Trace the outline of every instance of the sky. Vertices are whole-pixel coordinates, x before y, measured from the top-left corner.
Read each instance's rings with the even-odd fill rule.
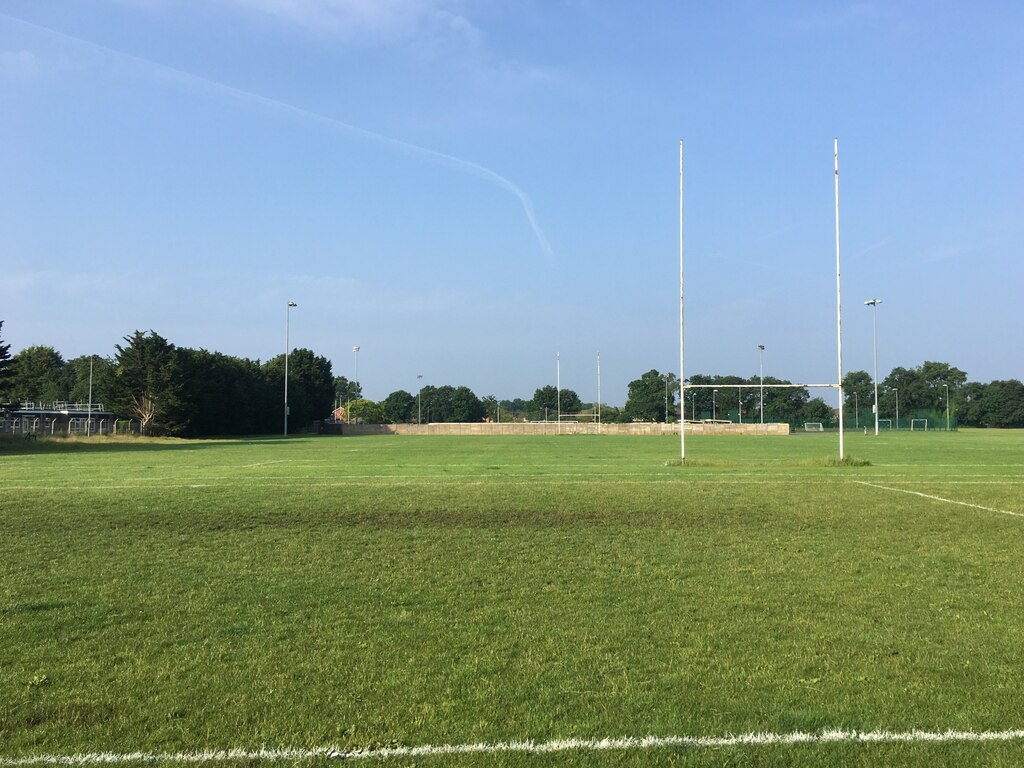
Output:
[[[556,383],[596,400],[599,357],[602,402],[624,404],[628,383],[650,369],[679,372],[679,141],[684,140],[685,373],[757,376],[763,354],[763,374],[806,384],[837,381],[834,139],[838,137],[843,370],[872,370],[872,316],[863,301],[877,297],[878,375],[931,360],[955,364],[975,382],[1024,377],[1019,304],[1024,277],[1024,156],[1017,139],[1024,122],[1024,5],[1016,2],[606,2],[579,0],[0,0],[0,320],[12,353],[31,345],[52,345],[68,360],[82,354],[114,355],[114,345],[136,330],[155,331],[176,345],[265,360],[302,346],[331,359],[335,374],[358,379],[371,400],[424,384],[467,386],[479,395],[529,399],[538,387]]]

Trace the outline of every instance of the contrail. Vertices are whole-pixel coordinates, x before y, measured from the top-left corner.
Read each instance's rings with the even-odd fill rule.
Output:
[[[471,161],[380,134],[334,118],[279,100],[248,91],[110,47],[0,12],[1,17],[133,63],[150,67],[158,74],[188,85],[204,87],[218,93],[243,101],[268,107],[343,130],[360,138],[429,160],[444,164],[492,183],[515,195],[544,254],[550,258],[554,256],[553,250],[535,215],[532,200],[518,185],[490,168]]]

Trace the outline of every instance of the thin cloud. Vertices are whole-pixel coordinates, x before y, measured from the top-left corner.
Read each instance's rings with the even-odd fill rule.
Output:
[[[261,106],[326,125],[356,137],[420,159],[431,161],[474,176],[508,191],[517,199],[544,254],[553,259],[553,250],[536,216],[531,199],[520,187],[506,177],[487,167],[475,162],[380,134],[340,120],[279,100],[264,96],[118,50],[34,23],[0,13],[0,16],[79,44],[138,66],[149,68],[151,76],[186,87],[195,88],[240,102]]]
[[[242,10],[269,16],[321,34],[329,34],[351,39],[391,42],[406,42],[420,38],[451,38],[475,46],[480,40],[480,31],[463,15],[457,12],[458,3],[447,0],[218,0],[223,4]]]

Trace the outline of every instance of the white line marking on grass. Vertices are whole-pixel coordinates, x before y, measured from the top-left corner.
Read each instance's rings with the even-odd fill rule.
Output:
[[[243,465],[242,468],[251,468],[269,465],[273,464],[288,463],[293,460],[287,459],[283,460],[277,460],[260,462],[246,465]]]
[[[916,496],[931,500],[952,504],[959,505],[991,512],[1013,516],[1024,517],[1024,513],[999,509],[956,500],[949,499],[916,491],[890,487],[880,485],[863,481],[853,481],[859,484],[874,488]]]
[[[11,758],[0,758],[0,767],[7,768],[36,765],[76,766],[133,763],[181,763],[297,761],[319,759],[347,760],[360,759],[384,759],[396,757],[422,757],[467,754],[522,753],[533,754],[573,751],[625,751],[677,747],[702,748],[750,747],[805,744],[880,743],[939,743],[962,742],[986,743],[1024,740],[1024,730],[986,731],[981,732],[948,730],[941,732],[913,730],[905,732],[874,731],[866,732],[835,729],[812,733],[755,733],[722,737],[658,736],[593,739],[566,739],[543,742],[515,742],[402,746],[375,749],[291,748],[247,750],[235,749],[169,753],[82,753],[67,755],[48,754]]]

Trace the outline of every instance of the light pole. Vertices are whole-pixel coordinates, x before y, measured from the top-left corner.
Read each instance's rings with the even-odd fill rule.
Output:
[[[87,428],[86,431],[87,438],[91,435],[91,418],[92,404],[93,382],[93,355],[90,355],[89,387],[88,392]]]
[[[898,388],[894,388],[895,400],[895,419],[896,423],[895,428],[897,431],[899,428],[899,405]]]
[[[762,344],[758,344],[759,356],[760,384],[759,413],[760,411],[760,423],[764,424],[763,405],[763,353],[766,347]]]
[[[665,403],[664,407],[665,417],[664,419],[665,423],[668,423],[668,413],[669,405],[668,401],[669,395],[669,374],[665,374]]]
[[[286,333],[285,356],[284,385],[284,426],[283,433],[286,438],[288,434],[288,419],[289,415],[288,394],[288,372],[289,352],[290,342],[289,337],[290,327],[290,310],[298,305],[294,301],[288,300],[286,310]]]
[[[717,389],[713,389],[713,421],[717,421],[717,404],[716,399],[717,393]]]
[[[356,398],[354,406],[355,413],[353,415],[353,423],[356,423],[357,419],[358,401],[361,395],[359,386],[358,367],[358,354],[360,350],[360,346],[353,346],[354,362],[354,370],[355,382]]]
[[[873,347],[874,371],[873,377],[874,387],[874,407],[875,435],[878,436],[879,432],[879,419],[877,369],[877,344],[876,321],[876,309],[878,304],[882,303],[882,299],[872,299],[864,302],[865,305],[872,307]]]
[[[854,392],[855,398],[855,428],[859,429],[859,393]]]
[[[422,385],[421,381],[423,377],[422,375],[417,375],[418,384],[417,403],[417,424],[421,424],[422,416],[421,401]]]
[[[738,420],[741,425],[742,423],[742,387],[737,387],[738,395]]]
[[[949,393],[949,389],[948,384],[944,384],[946,396],[946,410],[947,432],[950,431],[950,410]]]

